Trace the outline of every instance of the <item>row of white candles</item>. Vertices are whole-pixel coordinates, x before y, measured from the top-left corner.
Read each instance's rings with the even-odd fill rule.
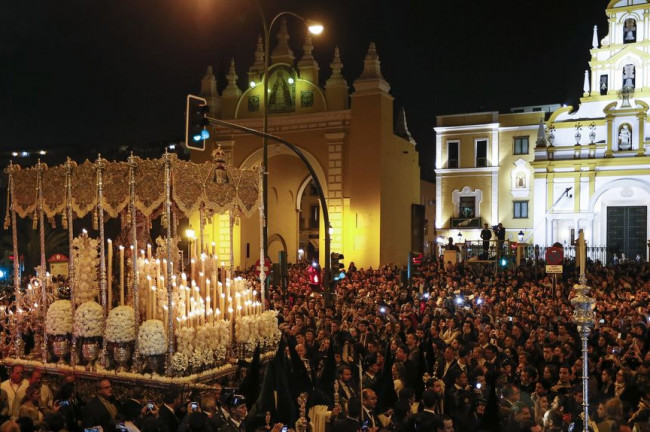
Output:
[[[202,253],[199,260],[195,255],[190,259],[190,274],[181,273],[179,284],[176,275],[172,275],[172,290],[179,292],[179,305],[173,304],[173,315],[179,326],[196,326],[214,322],[219,319],[227,320],[237,317],[262,314],[262,304],[256,300],[258,292],[247,287],[245,281],[240,278],[230,279],[230,272],[221,267],[221,281],[218,276],[218,258],[214,251],[213,243],[212,254]],[[141,295],[140,303],[145,305],[144,319],[162,319],[164,323],[168,320],[167,293],[167,260],[154,258],[150,244],[147,244],[147,251],[141,250],[137,261],[139,268],[139,284]],[[119,284],[119,304],[124,306],[125,286],[126,281],[124,247],[119,246]],[[113,287],[112,275],[113,265],[113,252],[112,241],[108,239],[108,305],[112,307]],[[159,316],[158,305],[162,302],[162,316]]]

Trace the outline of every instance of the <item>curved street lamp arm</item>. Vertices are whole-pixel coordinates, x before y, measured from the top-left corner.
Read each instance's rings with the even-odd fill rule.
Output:
[[[331,279],[330,246],[331,237],[330,234],[330,225],[329,214],[326,200],[322,186],[312,166],[300,149],[293,144],[280,137],[240,125],[215,118],[207,117],[207,120],[211,123],[237,130],[268,139],[277,142],[286,146],[300,158],[307,168],[315,184],[319,197],[323,214],[325,237],[325,261],[324,266],[325,300],[327,305],[330,305],[332,300],[331,294]]]

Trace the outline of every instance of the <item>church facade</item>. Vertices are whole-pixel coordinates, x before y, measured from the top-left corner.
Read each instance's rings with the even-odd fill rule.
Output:
[[[514,109],[509,113],[485,112],[437,117],[436,136],[436,227],[440,236],[477,240],[484,223],[490,227],[501,222],[507,230],[506,238],[516,242],[521,232],[526,243],[549,246],[556,242],[568,244],[583,230],[588,246],[601,246],[607,249],[607,257],[647,258],[650,196],[650,139],[646,130],[650,130],[647,116],[650,100],[650,3],[644,0],[611,0],[606,10],[609,24],[608,33],[601,40],[594,26],[589,70],[585,71],[583,94],[579,106],[542,106]]]
[[[412,214],[420,199],[419,161],[414,142],[410,137],[403,116],[394,116],[390,85],[382,76],[376,45],[371,44],[364,59],[349,59],[365,63],[361,75],[350,84],[342,75],[343,61],[338,49],[334,51],[324,88],[319,85],[321,68],[312,55],[313,46],[310,37],[306,37],[301,58],[297,59],[288,43],[289,37],[286,24],[281,21],[275,46],[271,53],[268,74],[268,133],[284,138],[299,148],[313,167],[326,196],[330,220],[331,251],[344,254],[344,265],[354,262],[358,268],[390,263],[405,264],[412,245]],[[324,256],[324,229],[320,205],[311,177],[304,163],[285,146],[269,141],[268,192],[268,257],[276,263],[280,252],[286,252],[289,262],[318,259],[322,267],[328,257]],[[264,103],[263,81],[264,67],[264,48],[261,37],[255,51],[254,62],[247,70],[248,87],[243,90],[237,86],[237,69],[231,61],[226,88],[219,94],[213,70],[209,67],[202,81],[200,95],[209,101],[211,116],[262,131]],[[205,241],[215,241],[220,254],[228,258],[232,252],[236,268],[250,267],[260,256],[260,222],[257,214],[247,218],[236,218],[232,249],[228,241],[229,216],[223,215],[209,219],[204,229]],[[232,167],[247,168],[262,164],[263,138],[214,125],[205,152],[192,152],[192,160],[202,160],[211,157],[211,151],[221,147]],[[198,223],[198,217],[191,222],[195,227]]]

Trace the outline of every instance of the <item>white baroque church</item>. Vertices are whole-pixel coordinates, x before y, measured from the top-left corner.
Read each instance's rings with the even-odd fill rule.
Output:
[[[520,108],[508,113],[488,112],[438,116],[436,130],[436,228],[441,236],[477,240],[483,224],[495,225],[501,221],[506,228],[508,240],[517,241],[523,235],[525,243],[549,246],[556,242],[568,244],[583,230],[588,245],[607,248],[607,257],[648,258],[648,247],[650,192],[650,124],[647,117],[650,104],[650,2],[643,0],[611,0],[607,6],[608,32],[603,38],[594,26],[589,69],[585,71],[583,96],[578,107],[554,105]]]

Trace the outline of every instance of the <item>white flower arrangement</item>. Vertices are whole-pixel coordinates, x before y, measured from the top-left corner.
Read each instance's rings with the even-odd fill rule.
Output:
[[[189,364],[190,366],[194,371],[195,372],[202,368],[203,364],[203,357],[202,352],[198,351],[194,351],[190,357],[189,358]]]
[[[176,352],[172,357],[171,361],[171,365],[172,371],[176,374],[180,374],[184,373],[187,369],[189,365],[189,361],[188,356],[180,352]]]
[[[183,328],[177,329],[176,333],[177,351],[183,354],[186,358],[189,357],[194,350],[194,346],[193,342],[195,337],[195,332],[194,328],[190,327]]]
[[[194,347],[195,351],[202,351],[207,349],[208,347],[207,332],[207,328],[211,325],[207,324],[208,325],[199,326],[196,330],[196,337],[194,341]]]
[[[206,366],[206,367],[210,367],[213,366],[215,361],[213,351],[208,349],[207,349],[200,351],[200,352],[202,359],[202,364]]]
[[[226,345],[220,345],[213,351],[214,357],[216,364],[222,364],[226,362],[226,356],[227,352]]]
[[[139,352],[143,355],[160,355],[165,353],[167,348],[167,339],[162,321],[152,319],[144,322],[140,327],[138,338],[138,342]]]
[[[269,310],[259,315],[258,326],[258,330],[261,338],[271,338],[280,333],[278,325],[277,317],[278,311],[273,310]]]
[[[98,337],[102,336],[104,327],[103,308],[96,302],[92,301],[88,301],[83,303],[76,309],[74,317],[73,334],[78,337]]]
[[[122,343],[130,342],[136,339],[135,318],[135,314],[134,309],[130,306],[118,306],[110,311],[106,321],[105,337],[109,342]]]
[[[71,307],[71,302],[68,300],[57,300],[50,305],[47,311],[45,323],[45,329],[47,334],[52,335],[65,335],[72,333],[73,325]]]
[[[95,300],[99,295],[98,271],[100,259],[98,250],[99,244],[99,239],[89,238],[85,233],[74,239],[72,245],[72,251],[75,264],[74,297],[76,305]]]
[[[235,342],[240,343],[246,343],[254,337],[253,333],[251,330],[251,317],[246,316],[242,317],[237,317],[235,320]],[[254,333],[257,333],[256,329]]]
[[[231,344],[231,322],[228,320],[218,320],[214,325],[216,334],[217,346],[224,345],[222,346],[227,346]]]

